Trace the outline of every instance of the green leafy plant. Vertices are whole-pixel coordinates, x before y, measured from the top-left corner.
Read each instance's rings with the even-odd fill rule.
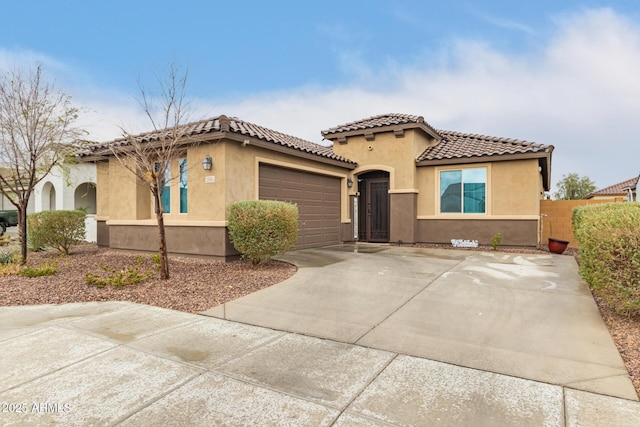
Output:
[[[150,268],[145,265],[145,258],[141,256],[137,257],[133,265],[118,269],[105,266],[99,268],[105,273],[101,274],[87,273],[85,277],[86,284],[95,285],[100,288],[107,286],[116,286],[114,287],[134,285],[142,282],[154,276],[159,267],[159,256],[155,259],[151,256],[156,264],[156,268]]]
[[[0,249],[0,264],[7,264],[14,263],[17,259],[17,255],[18,257],[17,251],[13,250],[4,250]]]
[[[640,227],[640,203],[608,203],[575,208],[572,213],[572,222],[574,233],[580,245],[580,274],[599,297],[617,313],[630,316],[640,314]]]
[[[50,248],[54,248],[65,254],[69,254],[71,247],[84,241],[85,235],[85,223],[86,213],[81,210],[60,210],[56,211],[45,211],[32,214],[28,216],[29,240],[29,245],[30,249],[35,251]]]
[[[502,243],[502,237],[501,233],[496,233],[492,238],[492,247],[494,251],[496,251],[498,246]]]
[[[19,270],[17,274],[24,277],[35,278],[33,277],[49,276],[54,274],[58,272],[58,261],[56,260],[54,261],[45,262],[36,267],[26,266]]]
[[[295,246],[298,235],[298,210],[296,205],[284,202],[264,200],[244,201],[233,203],[228,207],[228,228],[230,237],[234,246],[243,256],[254,264],[268,262],[272,256],[286,252]]]

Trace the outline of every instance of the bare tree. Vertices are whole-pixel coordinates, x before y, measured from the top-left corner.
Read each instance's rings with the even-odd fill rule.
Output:
[[[168,279],[170,275],[164,221],[164,211],[162,203],[162,192],[169,181],[180,177],[180,173],[172,176],[168,173],[172,162],[180,158],[186,149],[185,144],[190,144],[190,138],[184,123],[187,118],[188,104],[185,100],[185,92],[187,81],[187,72],[182,73],[175,65],[171,65],[166,79],[158,78],[159,92],[157,96],[140,85],[141,96],[138,100],[153,128],[153,131],[140,135],[133,134],[122,127],[124,140],[123,144],[110,144],[110,150],[122,166],[133,174],[149,188],[154,201],[154,209],[158,226],[158,251],[160,259],[160,271],[162,279]]]
[[[29,200],[35,186],[39,182],[57,165],[61,165],[71,152],[72,145],[84,132],[73,126],[78,116],[78,110],[72,106],[70,97],[55,89],[54,85],[44,81],[42,66],[38,65],[35,70],[23,71],[16,69],[3,73],[0,77],[0,165],[2,169],[0,176],[0,191],[18,210],[22,263],[27,262],[27,211]]]

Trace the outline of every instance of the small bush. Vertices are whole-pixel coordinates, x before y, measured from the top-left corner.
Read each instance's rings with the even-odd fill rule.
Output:
[[[492,238],[492,248],[495,252],[496,251],[498,246],[502,243],[502,237],[501,233],[496,233]]]
[[[65,254],[69,254],[71,247],[84,241],[85,235],[85,221],[86,213],[81,210],[61,210],[57,211],[45,211],[29,215],[28,218],[28,233],[29,245],[31,250],[40,250],[48,248],[54,248]]]
[[[17,259],[18,255],[17,251],[13,250],[4,250],[0,249],[0,264],[9,264],[13,263],[18,260]]]
[[[145,258],[140,255],[132,266],[125,267],[120,270],[104,266],[99,267],[106,273],[101,275],[90,273],[85,274],[85,280],[87,284],[94,285],[100,288],[104,287],[108,285],[117,287],[122,286],[134,285],[142,282],[154,276],[155,272],[151,268],[145,267]],[[156,272],[159,267],[159,256],[157,261],[152,254],[151,258],[156,264]]]
[[[618,314],[629,315],[640,315],[640,203],[608,203],[575,208],[572,214],[574,233],[580,245],[580,272],[583,278],[600,298],[604,301]]]
[[[24,267],[18,271],[18,275],[31,278],[44,276],[48,276],[57,273],[58,269],[58,265],[57,261],[50,261],[42,264],[37,267]]]
[[[286,252],[295,246],[298,235],[298,210],[296,205],[277,201],[261,200],[257,201],[245,201],[233,203],[228,207],[228,227],[231,240],[235,248],[241,253],[243,257],[250,260],[253,264],[257,264],[269,261],[272,256]]]

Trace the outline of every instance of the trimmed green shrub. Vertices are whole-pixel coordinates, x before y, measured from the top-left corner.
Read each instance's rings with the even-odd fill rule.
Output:
[[[286,252],[295,246],[298,235],[298,212],[297,205],[278,201],[258,200],[256,201],[243,201],[230,204],[228,208],[228,229],[231,240],[235,248],[241,253],[243,257],[250,260],[254,264],[268,262],[272,256]]]
[[[85,221],[86,213],[81,210],[59,210],[55,211],[45,211],[29,215],[28,218],[28,232],[29,246],[31,250],[40,250],[48,248],[54,248],[65,254],[69,254],[71,247],[84,241],[85,235]]]
[[[617,313],[630,316],[640,314],[640,203],[611,203],[577,207],[572,213],[572,224],[576,238],[580,244],[580,272],[583,278],[600,298],[604,301]]]

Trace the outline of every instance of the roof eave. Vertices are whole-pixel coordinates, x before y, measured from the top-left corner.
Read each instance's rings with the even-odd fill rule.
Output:
[[[330,165],[336,166],[353,170],[357,167],[357,164],[353,162],[330,158],[320,154],[304,151],[299,148],[289,147],[281,144],[234,132],[227,132],[224,139],[235,141],[243,143],[249,141],[248,145],[286,154],[301,158],[315,161]]]

